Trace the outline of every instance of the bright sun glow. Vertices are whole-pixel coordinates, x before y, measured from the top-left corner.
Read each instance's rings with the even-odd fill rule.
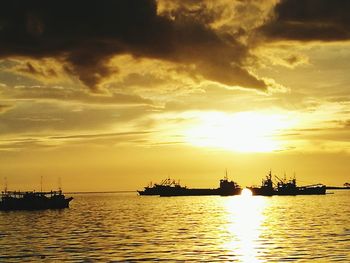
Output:
[[[200,123],[196,126],[186,131],[185,136],[188,142],[195,146],[220,148],[240,152],[270,152],[282,149],[282,142],[276,137],[284,130],[291,127],[292,123],[290,119],[283,115],[252,112],[242,112],[231,115],[217,112],[208,112],[199,114]]]
[[[247,197],[248,196],[252,196],[252,191],[250,189],[244,188],[241,193],[241,196]]]

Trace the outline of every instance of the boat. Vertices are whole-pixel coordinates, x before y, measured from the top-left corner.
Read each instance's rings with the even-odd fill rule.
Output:
[[[276,175],[276,177],[279,181],[277,182],[277,186],[275,190],[275,194],[278,195],[297,195],[298,191],[298,187],[296,185],[296,179],[294,178],[287,181],[284,177],[284,179],[279,179]]]
[[[282,179],[281,179],[276,176],[277,179],[279,180],[275,189],[275,195],[322,195],[326,194],[326,185],[320,184],[301,186],[297,186],[296,179],[295,177],[287,181],[286,178]]]
[[[260,187],[256,187],[252,186],[253,187],[247,187],[252,193],[252,195],[258,195],[267,196],[271,196],[275,194],[275,190],[273,186],[272,176],[271,172],[271,170],[264,180],[263,178],[262,180],[262,183]]]
[[[6,190],[1,193],[0,210],[4,211],[17,210],[32,210],[55,209],[59,209],[68,208],[69,204],[73,197],[66,198],[61,190],[56,191],[44,192],[26,191],[28,192],[14,191],[8,191]]]
[[[310,185],[299,187],[298,188],[298,195],[322,195],[326,194],[326,185],[320,184],[316,184],[314,185]]]
[[[136,191],[141,195],[173,196],[193,196],[216,195],[226,196],[235,195],[241,195],[242,189],[236,182],[228,180],[226,171],[226,176],[220,180],[220,184],[218,188],[209,189],[207,188],[188,188],[185,186],[181,186],[180,183],[169,178],[164,180],[159,184],[150,185],[145,187],[143,191]],[[262,180],[261,186],[255,186],[247,187],[252,193],[252,195],[268,196],[281,195],[322,195],[326,194],[326,186],[322,184],[309,185],[303,186],[297,186],[295,177],[289,180],[278,178],[280,177],[275,176],[278,181],[276,185],[272,179],[271,170],[264,180]]]
[[[326,186],[322,184],[318,184],[302,186],[297,186],[296,179],[295,177],[289,180],[287,180],[284,176],[283,180],[276,176],[274,177],[278,180],[277,185],[273,183],[271,170],[264,180],[262,180],[262,183],[260,187],[252,186],[247,188],[252,191],[252,195],[272,196],[275,195],[322,195],[326,194]]]
[[[236,182],[228,180],[226,175],[225,178],[220,180],[219,188],[209,189],[211,188],[188,188],[185,186],[181,186],[180,183],[168,178],[164,180],[159,184],[150,185],[145,187],[143,191],[138,191],[139,195],[156,195],[164,197],[177,196],[200,196],[215,195],[226,196],[237,195],[241,194],[242,189]]]
[[[173,190],[171,189],[177,189],[179,188],[184,189],[187,187],[182,187],[179,182],[180,181],[176,182],[175,180],[168,178],[163,180],[158,184],[154,184],[153,186],[152,182],[147,186],[146,187],[145,186],[143,191],[138,190],[139,195],[160,195],[163,193],[169,192]]]

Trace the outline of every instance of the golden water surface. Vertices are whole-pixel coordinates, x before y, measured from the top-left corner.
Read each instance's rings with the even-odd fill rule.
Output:
[[[346,190],[323,196],[276,196],[272,197],[244,196],[221,197],[217,196],[193,197],[141,197],[134,194],[101,194],[75,195],[70,209],[27,212],[23,211],[0,212],[0,262],[116,262],[159,261],[172,262],[176,261],[203,262],[279,262],[287,261],[299,262],[350,262],[350,192]]]

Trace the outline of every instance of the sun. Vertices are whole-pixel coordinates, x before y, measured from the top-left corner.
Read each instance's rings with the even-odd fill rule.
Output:
[[[284,130],[291,126],[291,122],[287,116],[282,115],[256,112],[243,112],[232,114],[228,114],[220,112],[207,112],[198,114],[199,122],[194,126],[185,131],[185,137],[188,143],[196,146],[218,148],[239,152],[271,152],[283,149],[282,141],[278,139],[278,135]]]
[[[252,196],[253,194],[251,190],[247,188],[244,188],[241,193],[241,196],[248,197],[248,196]]]

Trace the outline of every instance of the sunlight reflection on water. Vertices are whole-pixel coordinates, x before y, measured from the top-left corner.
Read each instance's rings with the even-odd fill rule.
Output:
[[[257,259],[258,249],[259,244],[258,241],[261,231],[261,226],[264,219],[263,211],[267,203],[267,199],[262,197],[255,197],[243,195],[233,199],[226,200],[225,205],[228,212],[227,215],[227,227],[232,237],[231,241],[224,245],[227,250],[232,249],[232,251],[238,255],[238,260],[242,262],[263,262]],[[235,258],[231,258],[233,261]]]

